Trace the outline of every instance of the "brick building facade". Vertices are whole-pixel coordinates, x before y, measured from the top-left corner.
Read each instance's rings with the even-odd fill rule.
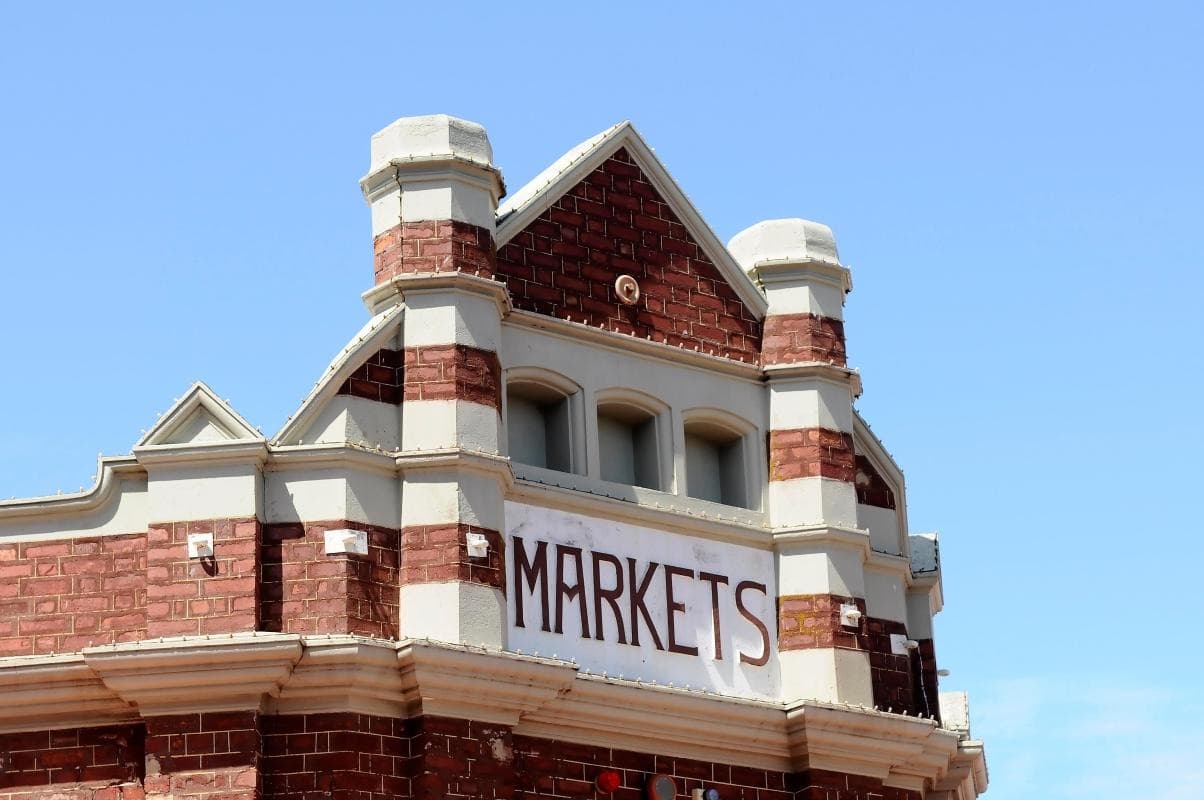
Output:
[[[576,147],[508,199],[484,129],[461,119],[436,116],[401,119],[373,137],[371,168],[361,184],[372,211],[375,285],[363,295],[370,316],[276,436],[266,439],[203,384],[195,384],[125,456],[102,458],[96,487],[78,495],[0,502],[0,800],[523,798],[649,797],[657,779],[678,796],[781,800],[969,800],[986,790],[983,748],[970,736],[964,696],[940,693],[931,621],[943,603],[936,537],[908,533],[903,474],[852,406],[862,388],[845,352],[843,305],[852,282],[826,226],[791,218],[758,223],[723,246],[633,127],[624,122]]]

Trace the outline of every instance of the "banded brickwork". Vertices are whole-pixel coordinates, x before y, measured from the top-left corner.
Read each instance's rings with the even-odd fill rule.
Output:
[[[505,543],[501,532],[464,523],[444,523],[440,524],[409,526],[402,531],[402,559],[401,582],[406,584],[433,583],[448,581],[462,581],[490,586],[504,591],[506,587],[506,573],[504,561]],[[473,534],[483,535],[488,546],[487,555],[482,558],[469,556],[468,537]]]
[[[761,355],[765,364],[782,364],[818,362],[844,367],[847,362],[847,356],[843,321],[810,313],[793,313],[789,314],[773,314],[766,317]]]
[[[375,283],[380,284],[402,275],[421,273],[460,272],[490,278],[494,276],[495,253],[492,232],[487,228],[451,219],[403,222],[374,236],[374,267]]]
[[[853,483],[856,475],[853,434],[821,428],[772,430],[769,437],[770,481],[781,481],[812,477],[821,477]]]
[[[300,522],[264,525],[262,550],[261,629],[289,633],[343,633],[395,639],[398,635],[399,530],[348,520]],[[365,531],[369,554],[325,554],[324,547],[326,530],[349,530]]]
[[[936,666],[930,640],[920,640],[921,649],[928,642],[926,651],[895,653],[892,644],[892,635],[907,640],[907,630],[903,622],[867,616],[865,599],[829,594],[781,596],[778,602],[779,635],[778,646],[782,652],[826,648],[865,652],[868,656],[874,705],[882,710],[930,716],[936,714]],[[840,608],[844,605],[854,605],[861,615],[857,625],[842,625]],[[920,684],[920,665],[925,670],[924,685]]]
[[[501,410],[501,367],[496,353],[467,345],[450,343],[445,345],[434,345],[406,349],[404,355],[404,378],[403,382],[404,400],[408,402],[428,400],[462,400]]]

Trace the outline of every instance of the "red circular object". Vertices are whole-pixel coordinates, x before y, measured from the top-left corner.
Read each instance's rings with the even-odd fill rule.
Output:
[[[613,793],[622,783],[621,777],[617,772],[611,771],[604,771],[598,775],[595,782],[598,790],[607,793]]]

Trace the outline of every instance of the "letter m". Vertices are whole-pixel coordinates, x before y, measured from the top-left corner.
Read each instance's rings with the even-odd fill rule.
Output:
[[[538,581],[542,619],[541,630],[550,632],[549,611],[547,541],[538,541],[535,550],[534,565],[528,558],[523,538],[513,535],[513,546],[511,550],[513,561],[513,579],[515,603],[515,625],[521,628],[526,627],[524,614],[526,594],[536,594],[536,584]]]

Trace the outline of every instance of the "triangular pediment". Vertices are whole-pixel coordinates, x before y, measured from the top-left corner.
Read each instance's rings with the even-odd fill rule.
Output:
[[[202,445],[241,441],[260,441],[264,437],[227,403],[202,382],[197,382],[180,398],[138,442],[136,448],[170,445]]]
[[[655,155],[629,123],[619,124],[572,150],[519,191],[499,209],[497,272],[507,283],[514,307],[743,361],[755,361],[759,353],[760,325],[766,310],[766,300],[714,234]],[[623,303],[614,282],[623,274],[635,278],[641,296],[636,303]]]

